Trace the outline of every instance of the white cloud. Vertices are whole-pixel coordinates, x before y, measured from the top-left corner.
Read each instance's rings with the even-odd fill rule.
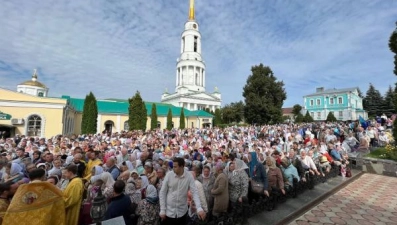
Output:
[[[302,96],[314,91],[319,85],[329,88],[359,86],[364,92],[371,81],[382,93],[394,81],[392,55],[387,46],[389,36],[393,29],[397,13],[397,2],[393,1],[313,1],[305,2],[248,0],[220,1],[198,0],[196,16],[199,23],[203,41],[203,56],[207,66],[207,91],[212,91],[214,86],[218,86],[223,95],[223,103],[242,100],[241,92],[252,65],[262,63],[271,67],[279,79],[285,82],[288,97],[285,106],[302,103]],[[30,78],[33,68],[39,68],[39,79],[49,87],[51,96],[71,95],[75,97],[83,97],[91,90],[98,98],[128,98],[138,90],[142,93],[144,99],[150,101],[160,101],[161,94],[166,87],[172,91],[175,84],[175,60],[179,57],[180,35],[187,17],[188,1],[173,0],[161,1],[150,0],[86,1],[27,1],[21,4],[17,1],[0,0],[0,14],[4,16],[0,23],[0,86],[12,89],[19,83]]]

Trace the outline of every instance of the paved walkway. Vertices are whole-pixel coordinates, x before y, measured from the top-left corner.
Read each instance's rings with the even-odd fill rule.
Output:
[[[326,224],[369,225],[375,224],[390,225],[397,225],[397,196],[396,192],[397,182],[397,178],[365,173],[356,180],[328,198],[321,203],[305,213],[290,224],[296,225],[313,224]]]

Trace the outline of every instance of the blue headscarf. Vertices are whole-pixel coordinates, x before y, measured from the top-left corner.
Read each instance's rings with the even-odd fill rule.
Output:
[[[253,177],[254,171],[255,166],[258,164],[258,161],[256,152],[252,152],[248,153],[251,154],[251,161],[249,163],[249,171],[250,177]]]

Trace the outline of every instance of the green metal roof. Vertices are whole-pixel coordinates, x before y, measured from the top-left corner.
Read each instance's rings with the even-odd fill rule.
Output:
[[[128,100],[118,99],[107,99],[103,100],[97,100],[98,113],[103,114],[128,114],[129,103]],[[156,104],[157,114],[159,116],[166,116],[168,113],[168,111],[171,107],[172,114],[174,117],[178,116],[179,118],[182,107],[173,106],[173,105],[165,103],[148,102],[144,102],[145,104],[148,116],[151,116],[152,104]],[[84,99],[72,98],[68,96],[62,96],[61,99],[68,99],[69,105],[73,107],[76,111],[81,112],[83,111],[84,103]],[[213,115],[205,111],[201,110],[191,111],[184,108],[185,117],[213,117]]]

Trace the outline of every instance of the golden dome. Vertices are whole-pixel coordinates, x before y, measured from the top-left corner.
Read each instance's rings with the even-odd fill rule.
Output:
[[[37,87],[46,88],[46,86],[40,82],[36,81],[35,81],[30,80],[26,81],[20,84],[21,85],[35,86]]]
[[[38,70],[34,69],[34,72],[32,76],[32,79],[24,82],[19,85],[37,86],[36,87],[46,88],[46,86],[40,82],[37,81],[38,76],[37,75],[37,71]]]

